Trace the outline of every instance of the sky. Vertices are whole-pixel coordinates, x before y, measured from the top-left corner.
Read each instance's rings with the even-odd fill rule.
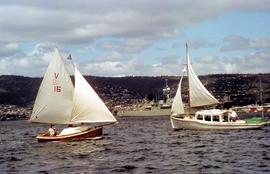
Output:
[[[58,48],[65,59],[70,53],[77,67],[84,75],[107,76],[117,77],[122,76],[147,76],[180,75],[185,55],[185,43],[189,43],[189,52],[194,71],[199,75],[229,73],[270,73],[270,0],[192,0],[138,0],[134,1],[122,0],[93,0],[89,1],[81,0],[56,0],[52,1],[36,0],[0,0],[0,75],[18,75],[34,77],[43,76],[52,57],[54,48]]]

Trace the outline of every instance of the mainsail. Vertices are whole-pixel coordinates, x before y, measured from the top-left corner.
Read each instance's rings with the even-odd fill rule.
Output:
[[[196,107],[200,106],[211,105],[219,103],[217,99],[213,96],[210,93],[203,85],[193,70],[192,66],[191,66],[189,58],[188,46],[186,43],[186,57],[187,65],[186,63],[187,71],[187,75],[189,87],[189,99],[190,107]],[[183,78],[183,76],[182,76],[179,83],[176,94],[173,101],[172,108],[171,110],[172,114],[183,114],[185,113],[181,95],[181,85]],[[183,74],[186,70],[184,69]]]
[[[67,71],[65,67],[63,59],[59,53],[58,49],[55,49],[54,55],[48,67],[41,84],[37,95],[32,113],[30,120],[32,122],[46,123],[57,124],[69,124],[71,119],[72,102],[73,94],[73,85],[70,76]]]
[[[116,122],[116,120],[114,117],[93,89],[88,83],[82,75],[77,69],[75,66],[75,86],[73,102],[73,109],[72,111],[73,117],[72,121],[79,122],[89,123],[100,122]]]
[[[193,69],[190,63],[189,56],[188,47],[186,44],[187,67],[188,72],[188,75],[189,91],[190,91],[189,95],[190,99],[190,107],[196,107],[200,106],[211,105],[219,103],[217,99],[213,96],[210,93],[203,85],[193,70]]]

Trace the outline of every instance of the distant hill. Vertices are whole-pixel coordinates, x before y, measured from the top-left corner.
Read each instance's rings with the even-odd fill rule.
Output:
[[[179,77],[174,76],[142,77],[138,76],[136,77],[131,76],[125,77],[104,77],[86,76],[86,78],[91,85],[105,102],[109,105],[129,105],[140,101],[145,98],[152,99],[157,98],[161,98],[163,89],[165,85],[165,79],[167,79],[169,87],[172,89],[172,95],[173,97],[179,81]],[[202,82],[211,93],[221,101],[226,100],[230,100],[234,106],[238,105],[238,106],[250,104],[260,103],[260,80],[263,92],[263,103],[270,103],[270,74],[218,74],[216,75],[211,75],[199,76]],[[22,106],[32,106],[42,79],[40,78],[34,78],[18,76],[8,76],[4,75],[0,77],[0,104],[10,104]],[[187,92],[186,87],[183,92]]]
[[[22,105],[22,106],[31,104],[35,98],[36,95],[40,84],[42,79],[38,78],[33,78],[18,76],[7,76],[3,75],[5,76],[0,76],[0,104],[7,104]]]

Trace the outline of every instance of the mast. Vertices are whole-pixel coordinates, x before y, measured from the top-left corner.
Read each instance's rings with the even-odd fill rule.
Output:
[[[71,55],[70,53],[66,59],[70,61],[73,69],[72,68],[73,72],[73,75],[75,75],[75,65]]]
[[[66,59],[71,61],[72,66],[75,67],[71,54],[70,53]],[[75,71],[75,70],[74,69],[74,71]]]
[[[263,104],[262,91],[261,78],[260,81],[260,98],[262,109],[262,118],[264,118],[264,109]]]
[[[191,101],[190,96],[191,96],[190,93],[190,83],[189,79],[190,81],[189,76],[189,56],[188,49],[188,45],[186,42],[186,60],[187,74],[188,88],[188,104],[189,108],[187,114],[188,115],[190,116],[191,110],[191,102],[190,99]]]
[[[169,79],[165,79],[165,88],[163,88],[163,99],[164,103],[167,103],[167,101],[170,97],[170,89],[167,82],[168,80]]]

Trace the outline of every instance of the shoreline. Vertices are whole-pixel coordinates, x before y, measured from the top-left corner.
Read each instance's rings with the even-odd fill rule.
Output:
[[[24,107],[13,105],[5,105],[1,104],[0,107],[0,121],[7,121],[20,120],[24,120],[28,119],[31,114],[32,107]]]

